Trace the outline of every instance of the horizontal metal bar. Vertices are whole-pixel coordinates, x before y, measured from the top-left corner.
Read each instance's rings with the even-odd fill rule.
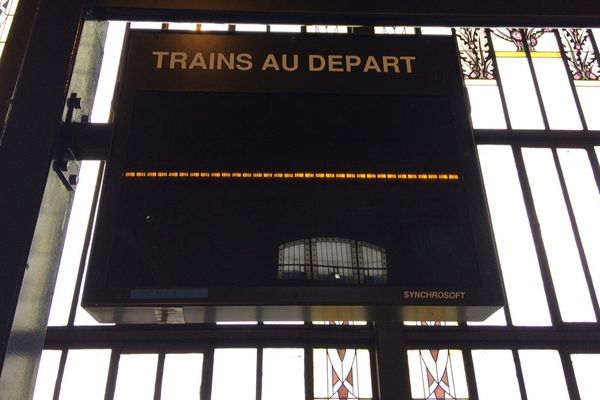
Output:
[[[126,347],[134,351],[163,350],[167,348],[179,348],[266,346],[278,347],[297,346],[373,347],[375,339],[373,329],[369,326],[362,327],[352,326],[271,326],[265,325],[247,326],[181,325],[123,325],[117,326],[82,327],[48,327],[45,345],[45,349],[80,348],[99,348]],[[550,349],[565,348],[575,352],[600,352],[600,326],[596,324],[571,324],[564,327],[498,327],[466,326],[448,327],[403,327],[403,335],[407,348],[523,348]]]
[[[600,131],[578,131],[556,130],[474,130],[474,137],[476,144],[495,144],[514,145],[526,147],[579,147],[600,146]]]
[[[371,326],[362,327],[309,325],[297,326],[275,326],[267,325],[245,326],[224,326],[196,324],[187,325],[129,325],[86,327],[48,327],[45,345],[45,349],[109,347],[126,347],[149,349],[161,349],[167,347],[229,347],[262,346],[281,347],[294,345],[329,346],[367,347],[372,344],[374,334]]]
[[[488,1],[479,4],[464,0],[451,2],[433,1],[410,2],[343,0],[323,2],[313,1],[285,1],[273,2],[266,0],[223,2],[180,0],[172,0],[168,2],[157,0],[97,0],[92,11],[92,17],[102,19],[219,22],[227,23],[236,22],[285,23],[352,24],[366,25],[375,24],[432,26],[515,26],[548,27],[581,27],[596,26],[598,19],[597,7],[586,0],[579,0],[568,3],[547,3],[542,9],[534,0],[523,0],[516,9],[513,3],[499,0]]]

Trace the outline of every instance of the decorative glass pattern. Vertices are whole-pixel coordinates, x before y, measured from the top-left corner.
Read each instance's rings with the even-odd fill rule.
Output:
[[[524,42],[526,41],[531,52],[534,52],[541,36],[548,32],[552,32],[552,29],[546,28],[529,28],[525,29],[509,28],[498,28],[491,30],[492,34],[508,42],[512,43],[515,47],[515,51],[520,52],[524,52],[525,50]]]
[[[491,80],[495,79],[495,69],[490,52],[490,46],[484,28],[460,28],[456,30],[456,36],[459,48],[459,52],[463,73],[465,79],[476,79]]]
[[[420,350],[408,350],[409,365],[411,380],[411,385],[412,397],[416,399],[459,399],[468,398],[468,392],[464,370],[464,364],[462,358],[462,352],[458,350],[438,349],[424,349]]]
[[[598,57],[595,53],[592,45],[589,31],[585,29],[560,29],[560,36],[563,47],[568,63],[572,78],[577,81],[584,80],[600,80],[600,67]]]
[[[373,399],[371,386],[369,354],[367,350],[347,349],[315,349],[314,359],[315,367],[315,385],[314,396],[315,400],[328,399],[338,399],[343,400],[358,399],[362,400]],[[325,370],[316,364],[325,362]],[[321,374],[326,375],[326,381],[322,380],[325,376],[319,376],[316,374]]]

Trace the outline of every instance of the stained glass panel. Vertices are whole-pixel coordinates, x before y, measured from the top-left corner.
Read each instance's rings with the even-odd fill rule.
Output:
[[[19,0],[0,0],[0,55],[1,57],[4,47],[6,40],[7,42],[8,35],[17,6]]]
[[[543,129],[544,127],[539,104],[532,76],[526,56],[521,31],[512,29],[493,29],[492,40],[498,66],[498,71],[502,80],[502,84],[510,120],[513,128],[518,129]]]
[[[365,400],[373,398],[371,378],[370,358],[368,350],[342,348],[338,349],[313,349],[313,366],[314,400],[329,399],[356,399]]]
[[[465,399],[469,397],[462,353],[460,350],[437,349],[423,349],[421,350],[411,350],[407,351],[408,357],[412,399]]]

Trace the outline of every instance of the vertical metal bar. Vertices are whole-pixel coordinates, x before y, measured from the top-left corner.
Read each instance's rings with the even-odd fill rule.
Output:
[[[155,378],[154,400],[161,400],[162,384],[163,375],[164,371],[165,353],[161,351],[158,356],[157,366]]]
[[[256,373],[256,389],[255,400],[262,400],[262,382],[263,360],[263,346],[257,348],[257,352]]]
[[[522,43],[525,51],[532,78],[540,109],[545,129],[549,131],[549,125],[547,116],[541,93],[537,76],[531,55],[529,44],[527,38],[527,33],[525,29],[521,29],[520,31],[523,39]]]
[[[378,368],[377,367],[376,350],[375,346],[370,346],[368,350],[369,350],[370,369],[371,375],[371,389],[373,396],[373,400],[377,400],[381,398],[378,396],[379,378],[377,372]],[[372,329],[372,324],[371,327]]]
[[[469,395],[469,399],[474,400],[479,400],[478,393],[474,365],[472,356],[471,349],[463,349],[462,351],[464,363]]]
[[[514,364],[515,366],[515,370],[518,382],[522,400],[527,400],[527,394],[526,387],[524,381],[523,371],[522,369],[520,357],[517,349],[511,349],[513,357]]]
[[[67,356],[68,350],[62,348],[61,353],[61,357],[59,361],[59,365],[58,369],[55,383],[53,396],[53,400],[59,400],[60,393],[63,379]]]
[[[376,322],[374,326],[376,338],[376,350],[378,385],[378,393],[380,399],[407,399],[411,398],[410,380],[408,368],[407,346],[404,337],[403,327],[401,322]]]
[[[114,395],[116,386],[120,356],[120,351],[113,349],[111,353],[111,356],[109,364],[109,368],[107,376],[107,380],[105,390],[105,400],[113,400]]]
[[[211,398],[212,390],[212,381],[214,358],[214,348],[211,348],[204,352],[203,357],[203,362],[201,383],[200,392],[200,400],[208,400]]]
[[[524,199],[525,206],[529,221],[538,260],[542,282],[548,303],[551,321],[553,326],[562,325],[557,297],[552,280],[539,222],[537,218],[530,185],[527,175],[521,149],[515,145],[512,145],[513,154],[518,175]]]
[[[304,347],[304,382],[305,396],[305,400],[312,400],[313,398],[314,377],[313,366],[313,349],[310,347]]]
[[[87,226],[80,259],[72,301],[68,321],[68,326],[73,326],[76,315],[83,278],[86,265],[85,266],[89,250],[92,232],[93,224],[97,208],[101,184],[105,163],[103,160],[99,166],[98,173],[96,179],[96,186],[94,190],[90,211],[87,218]]]
[[[576,220],[572,204],[568,190],[558,154],[557,149],[553,147],[552,152],[555,165],[557,171],[562,192],[568,214],[571,227],[576,244],[584,274],[594,311],[596,322],[600,321],[600,310],[598,300],[596,293],[593,289],[593,282],[589,266]]]
[[[569,352],[564,349],[559,349],[559,355],[568,391],[570,399],[580,399],[581,397],[578,388],[576,378],[570,356]]]
[[[507,128],[508,130],[512,130],[512,127],[509,115],[506,101],[506,97],[504,91],[499,67],[495,53],[491,35],[491,32],[489,28],[485,28],[485,32],[489,47],[490,56],[495,67],[495,77],[497,81],[498,85],[499,94]]]
[[[560,35],[559,29],[555,29],[553,30],[555,37],[555,39],[559,48],[564,67],[567,74],[572,93],[581,122],[584,131],[588,130],[587,124],[574,82],[568,62],[562,41]]]

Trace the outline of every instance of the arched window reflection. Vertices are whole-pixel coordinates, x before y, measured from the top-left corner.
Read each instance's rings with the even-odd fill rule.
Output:
[[[340,238],[311,238],[285,243],[279,246],[278,269],[278,279],[291,281],[334,282],[341,284],[366,285],[379,285],[387,283],[387,267],[386,252],[384,248],[365,242]]]

